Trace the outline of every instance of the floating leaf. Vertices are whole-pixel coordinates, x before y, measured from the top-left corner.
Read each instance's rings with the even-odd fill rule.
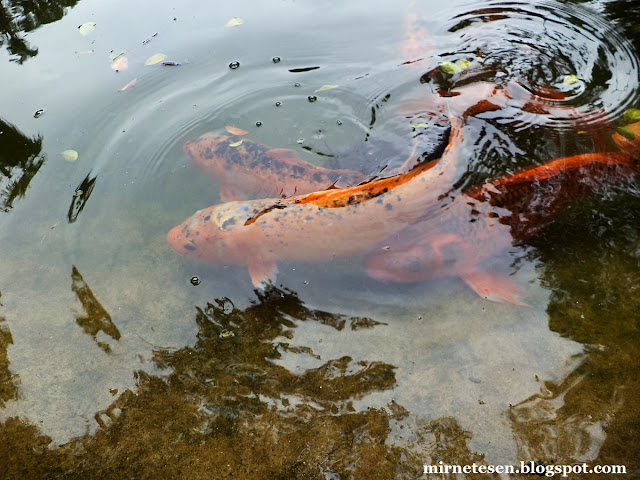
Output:
[[[319,92],[336,88],[338,88],[338,85],[323,85],[314,91],[314,93],[315,93]]]
[[[624,116],[624,120],[627,124],[634,123],[640,121],[640,109],[632,108],[625,110]]]
[[[114,60],[112,61],[110,65],[112,69],[116,71],[116,72],[124,70],[128,68],[128,61],[127,57],[123,55],[119,56]]]
[[[86,22],[78,27],[79,31],[81,35],[85,36],[92,32],[96,27],[96,23],[94,22]]]
[[[154,55],[153,55],[146,60],[145,63],[146,66],[153,65],[164,61],[167,57],[168,56],[162,53],[158,53]]]
[[[571,74],[570,75],[566,75],[563,81],[564,84],[567,85],[572,85],[578,82],[579,81],[579,77],[577,75]]]
[[[230,134],[239,136],[248,134],[249,132],[240,128],[231,126],[225,126],[225,128]]]
[[[635,140],[636,136],[633,130],[627,127],[620,127],[616,128],[616,130],[619,134],[626,138],[630,140]]]
[[[62,157],[67,161],[72,162],[76,161],[78,159],[78,155],[77,151],[69,149],[62,152],[61,153]]]
[[[243,140],[239,140],[239,141],[229,144],[229,147],[236,147],[240,146],[243,142]]]
[[[427,128],[429,127],[429,125],[425,123],[415,123],[417,124],[413,124],[411,127],[415,129],[420,127]]]
[[[134,86],[137,82],[137,78],[135,78],[132,80],[120,89],[120,91],[125,91]]]
[[[237,17],[233,17],[227,22],[225,26],[228,27],[236,26],[240,25],[244,23],[244,20],[241,18]]]
[[[464,59],[460,59],[454,62],[446,61],[439,64],[440,69],[445,73],[450,74],[456,74],[461,72],[468,68],[472,63],[468,60]]]

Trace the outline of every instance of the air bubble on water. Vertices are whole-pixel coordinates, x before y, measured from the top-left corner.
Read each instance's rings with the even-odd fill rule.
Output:
[[[311,102],[315,102],[317,99],[318,98],[314,95],[310,95],[309,97],[308,95],[308,101]]]
[[[301,84],[296,82],[295,84],[294,82],[294,87],[296,87],[296,88],[301,86]]]
[[[240,64],[239,62],[235,61],[234,61],[229,64],[229,68],[234,69],[235,69],[239,68]]]
[[[200,277],[194,276],[190,279],[191,284],[195,286],[199,285],[201,282],[199,278]]]
[[[278,56],[272,58],[273,63],[279,63],[281,61],[280,57],[276,57]]]
[[[34,114],[34,118],[38,118],[43,115],[45,110],[43,109],[38,109]]]
[[[277,101],[275,104],[276,107],[280,107],[282,104],[281,102]]]
[[[344,123],[342,121],[338,119],[337,121],[336,119],[336,124],[340,126],[341,125]]]
[[[298,145],[299,144],[303,144],[304,142],[304,138],[301,138],[297,140]]]
[[[258,122],[255,122],[255,126],[258,127],[262,126],[264,124],[260,121],[256,121]]]

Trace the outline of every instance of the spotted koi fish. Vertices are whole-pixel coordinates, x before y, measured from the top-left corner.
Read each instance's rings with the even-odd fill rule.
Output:
[[[294,150],[286,149],[274,149],[247,139],[238,140],[236,137],[210,132],[184,144],[183,150],[186,156],[198,167],[220,183],[220,196],[223,201],[242,200],[250,198],[280,197],[284,198],[332,188],[337,188],[356,185],[364,180],[364,174],[352,170],[328,169],[317,166],[300,159]]]
[[[532,237],[553,218],[556,213],[578,198],[640,175],[640,164],[636,155],[640,142],[626,144],[624,136],[613,140],[623,148],[623,152],[583,154],[555,160],[548,163],[490,181],[483,185],[469,189],[442,207],[439,214],[425,217],[406,229],[387,239],[368,255],[365,261],[368,274],[381,281],[416,282],[442,277],[460,277],[478,294],[489,300],[523,305],[523,293],[504,277],[483,269],[483,263],[518,242]],[[630,128],[640,134],[640,122]]]
[[[262,286],[275,281],[278,261],[321,262],[365,253],[388,236],[403,229],[423,215],[426,207],[437,204],[439,198],[449,187],[456,177],[463,130],[458,120],[452,118],[452,130],[449,143],[441,159],[422,164],[406,173],[348,188],[326,190],[283,199],[267,199],[244,201],[234,201],[202,209],[168,233],[168,242],[173,250],[183,255],[220,264],[247,265],[254,287]]]

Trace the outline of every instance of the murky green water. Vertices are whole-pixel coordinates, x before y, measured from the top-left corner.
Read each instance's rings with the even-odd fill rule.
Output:
[[[610,138],[628,108],[639,107],[640,2],[376,2],[238,2],[225,5],[85,2],[40,6],[3,4],[0,59],[0,248],[0,478],[423,478],[423,464],[555,464],[626,465],[628,479],[640,472],[638,359],[640,204],[637,177],[613,179],[568,204],[525,239],[496,252],[484,263],[516,285],[528,307],[484,300],[456,276],[438,275],[428,282],[383,283],[368,276],[364,254],[323,263],[281,262],[275,289],[255,291],[244,266],[210,264],[180,256],[168,248],[166,232],[200,209],[220,202],[220,186],[188,161],[181,146],[202,134],[232,126],[249,131],[245,140],[295,150],[300,158],[317,165],[358,170],[369,177],[401,167],[408,157],[438,158],[449,136],[449,120],[436,111],[438,93],[460,84],[494,83],[519,85],[506,107],[466,118],[459,168],[448,195],[459,198],[469,186],[560,157],[616,149]],[[463,239],[479,255],[505,238],[489,233]],[[462,59],[472,61],[467,73],[446,75],[437,66]],[[564,98],[546,98],[539,109],[526,105],[527,91],[540,101],[548,92],[541,87],[555,87]],[[145,65],[146,60],[159,52],[172,64]],[[122,52],[129,64],[112,70],[109,61]],[[412,37],[406,20],[415,17],[422,30]],[[412,226],[423,238],[431,217]],[[83,36],[77,26],[95,21],[95,29]],[[73,162],[61,155],[66,149],[78,152]],[[325,234],[340,239],[339,227]]]

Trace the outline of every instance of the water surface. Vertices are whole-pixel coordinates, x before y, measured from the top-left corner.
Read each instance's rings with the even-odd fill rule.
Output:
[[[638,105],[638,27],[629,20],[640,13],[635,2],[413,2],[244,2],[203,6],[200,2],[103,4],[88,0],[30,13],[10,4],[3,9],[11,27],[2,27],[1,162],[0,370],[1,476],[8,478],[156,478],[415,478],[431,463],[624,464],[630,473],[638,470],[638,258],[640,250],[638,184],[635,178],[621,179],[568,205],[535,235],[496,254],[491,265],[525,292],[527,307],[486,301],[455,276],[414,283],[383,283],[368,277],[361,256],[319,264],[283,262],[274,290],[255,291],[244,267],[213,265],[181,257],[169,249],[165,234],[197,210],[219,202],[219,184],[196,169],[181,152],[184,142],[231,125],[249,131],[245,138],[277,148],[293,148],[303,160],[331,168],[351,168],[370,176],[400,167],[408,157],[437,158],[449,136],[449,121],[433,108],[435,97],[455,83],[512,82],[547,105],[547,112],[526,109],[517,97],[502,109],[469,118],[464,129],[464,162],[452,187],[458,193],[485,180],[565,156],[615,148],[611,142],[594,142],[594,131],[606,139],[623,123],[623,112]],[[438,65],[463,59],[471,61],[470,75],[447,76]],[[164,53],[173,65],[143,65],[155,53]],[[109,60],[123,52],[129,68],[114,71]],[[412,38],[406,20],[417,17],[418,35]],[[92,21],[97,28],[84,37],[77,28]],[[79,153],[75,162],[63,158],[65,149]],[[559,100],[541,86],[564,92]],[[239,26],[225,26],[233,17],[244,20]]]

